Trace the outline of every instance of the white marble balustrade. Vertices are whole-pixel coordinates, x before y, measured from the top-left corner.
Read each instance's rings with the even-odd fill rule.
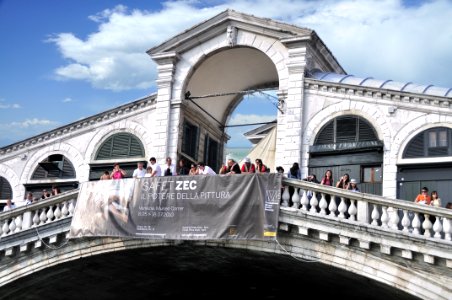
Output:
[[[64,193],[45,200],[41,200],[30,205],[20,207],[6,212],[0,213],[0,236],[2,237],[23,231],[35,227],[41,226],[51,222],[57,221],[64,218],[71,217],[74,211],[78,190],[77,190]]]
[[[359,193],[298,180],[288,179],[283,179],[284,190],[282,194],[282,201],[281,206],[302,211],[306,213],[318,215],[323,217],[349,221],[402,232],[408,234],[423,236],[429,238],[451,240],[452,228],[451,230],[452,216],[452,211],[444,208],[439,208],[417,204],[407,201],[383,197],[369,194]],[[292,186],[294,191],[292,195],[289,192],[289,186]]]

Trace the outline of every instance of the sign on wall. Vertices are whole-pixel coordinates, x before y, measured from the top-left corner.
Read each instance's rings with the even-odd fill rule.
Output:
[[[228,176],[181,176],[115,180],[105,180],[83,183],[80,190],[70,229],[70,237],[99,236],[133,237],[155,239],[181,239],[185,240],[202,239],[276,239],[281,187],[281,174],[264,174],[238,175]]]

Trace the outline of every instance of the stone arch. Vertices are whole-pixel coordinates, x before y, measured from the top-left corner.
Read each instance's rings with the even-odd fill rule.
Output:
[[[16,201],[20,201],[24,199],[25,189],[23,185],[22,185],[18,175],[9,167],[3,164],[0,164],[0,173],[9,183],[11,187],[13,195],[13,199],[12,200]]]
[[[384,140],[384,149],[389,149],[391,146],[391,142],[392,130],[382,112],[371,105],[360,103],[354,106],[347,102],[341,102],[327,107],[316,114],[308,121],[303,142],[306,145],[313,145],[318,131],[327,123],[336,117],[350,114],[360,116],[366,119],[373,127],[376,131],[379,139]]]
[[[410,141],[419,133],[425,130],[436,127],[446,127],[452,129],[452,117],[446,117],[442,120],[438,120],[438,116],[426,115],[424,119],[424,122],[420,123],[418,118],[406,124],[402,129],[398,131],[394,138],[393,145],[393,151],[392,149],[393,156],[397,161],[399,163],[404,160],[402,157],[404,150]]]
[[[370,255],[362,250],[351,247],[343,248],[339,252],[334,245],[325,244],[320,248],[318,242],[296,238],[290,238],[280,247],[290,247],[287,253],[296,258],[305,259],[334,267],[344,271],[358,274],[422,298],[437,298],[442,292],[444,288],[439,281],[430,278],[430,274],[424,274],[412,268],[395,263],[378,256]],[[125,251],[134,249],[160,247],[170,247],[176,245],[174,241],[161,241],[151,240],[98,238],[94,240],[76,239],[66,247],[40,250],[38,255],[30,255],[30,258],[21,260],[21,268],[8,268],[0,270],[0,285],[4,285],[47,268],[78,259],[120,251]],[[195,247],[203,247],[203,246],[250,250],[266,253],[272,253],[278,255],[287,255],[286,252],[275,250],[274,243],[258,241],[232,241],[221,241],[195,242],[191,244]],[[426,282],[430,288],[434,285],[435,289],[425,289]],[[349,258],[353,256],[353,262]],[[293,243],[297,247],[291,246]]]
[[[223,50],[230,49],[227,40],[221,35],[208,42],[202,44],[192,49],[181,55],[180,61],[178,62],[174,78],[173,89],[173,97],[176,99],[184,99],[183,94],[187,85],[190,80],[191,76],[199,65],[208,57]],[[264,36],[238,29],[236,47],[248,47],[259,51],[266,55],[273,63],[277,71],[279,82],[279,90],[286,90],[288,86],[289,71],[285,63],[285,59],[288,55],[287,48],[277,39]]]
[[[96,152],[99,146],[107,139],[114,134],[122,132],[126,132],[132,134],[138,138],[143,144],[145,153],[145,157],[149,157],[149,148],[151,144],[151,138],[146,129],[141,125],[135,122],[127,120],[122,120],[124,121],[117,122],[101,128],[93,137],[89,143],[86,149],[85,154],[85,162],[88,164],[93,161],[94,161]]]
[[[50,155],[55,154],[60,154],[68,158],[71,162],[75,170],[76,174],[76,179],[80,182],[85,180],[85,173],[87,166],[84,161],[82,154],[74,147],[67,143],[57,143],[51,148],[44,147],[39,150],[33,154],[27,162],[22,173],[21,178],[21,183],[28,183],[38,163],[45,159]]]

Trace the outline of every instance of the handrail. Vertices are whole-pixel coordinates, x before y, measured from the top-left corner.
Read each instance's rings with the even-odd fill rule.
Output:
[[[74,196],[78,194],[79,189],[74,189],[59,194],[51,197],[47,199],[42,199],[34,203],[27,205],[20,206],[5,212],[0,212],[0,224],[5,220],[15,217],[24,213],[31,210],[36,210],[48,207],[74,198]]]
[[[325,193],[331,195],[357,200],[365,201],[369,203],[387,206],[404,210],[408,210],[420,213],[425,213],[447,218],[452,220],[452,210],[448,209],[435,207],[426,205],[422,205],[412,202],[400,199],[394,199],[382,196],[357,192],[351,192],[351,191],[310,182],[287,178],[283,178],[283,185],[286,184],[300,188]]]

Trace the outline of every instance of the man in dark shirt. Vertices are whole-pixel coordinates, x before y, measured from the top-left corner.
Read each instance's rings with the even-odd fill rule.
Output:
[[[240,166],[238,164],[234,159],[229,159],[228,162],[228,173],[226,174],[241,174]]]

